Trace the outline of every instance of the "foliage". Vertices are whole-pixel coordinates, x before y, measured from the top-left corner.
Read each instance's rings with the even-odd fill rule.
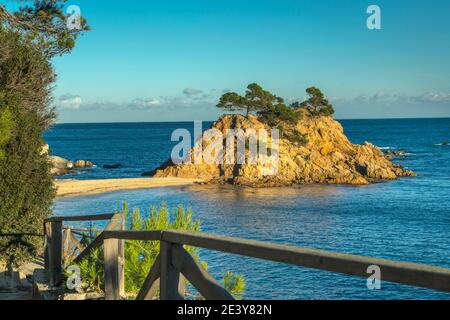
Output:
[[[138,209],[134,209],[130,217],[125,203],[123,211],[127,219],[127,229],[135,231],[154,230],[163,230],[200,231],[201,224],[199,220],[193,220],[192,209],[185,210],[182,206],[178,206],[174,213],[174,219],[170,219],[169,210],[164,202],[159,208],[151,207],[148,218],[143,217]],[[136,296],[143,284],[145,279],[159,254],[160,248],[159,242],[151,241],[126,241],[125,248],[125,286],[126,292]],[[104,280],[103,249],[98,249],[80,263],[81,278],[83,281],[85,289],[99,291],[104,290]],[[245,290],[245,279],[240,275],[227,272],[224,278],[224,285],[236,298],[240,298]],[[208,264],[200,261],[197,248],[185,246],[185,249],[206,269]]]
[[[254,83],[248,85],[246,91],[245,96],[241,96],[234,92],[230,92],[226,93],[221,97],[217,107],[226,109],[232,111],[245,110],[247,116],[252,112],[258,112],[267,111],[273,109],[275,105],[283,103],[282,99],[265,90],[259,85]]]
[[[300,114],[290,107],[284,104],[280,103],[265,111],[259,113],[262,120],[268,124],[272,127],[277,126],[281,122],[296,123],[300,118]]]
[[[88,258],[83,260],[79,265],[81,274],[81,279],[83,280],[83,284],[86,289],[96,292],[100,292],[104,290],[104,255],[103,248],[97,248],[93,250]]]
[[[143,241],[129,241],[126,243],[125,256],[125,277],[126,289],[128,292],[137,293],[141,287],[155,260],[159,253],[159,242]],[[183,231],[200,231],[200,221],[194,221],[192,217],[192,212],[189,208],[186,212],[182,206],[178,206],[175,212],[175,217],[172,222],[169,216],[169,212],[164,202],[159,209],[152,207],[150,210],[150,215],[146,220],[142,217],[138,209],[134,209],[133,213],[129,220],[129,229],[134,231],[155,230],[169,230],[173,229]],[[189,247],[184,248],[198,260],[198,252],[197,248]]]
[[[290,141],[291,142],[298,146],[300,146],[304,145],[308,143],[308,139],[306,135],[304,135],[300,132],[298,130],[294,129],[294,130],[285,132],[284,137]]]
[[[70,52],[74,48],[77,37],[84,31],[90,30],[86,20],[80,16],[80,28],[70,30],[67,26],[68,20],[74,18],[64,14],[64,5],[68,0],[36,0],[31,1],[20,7],[17,11],[9,12],[4,5],[0,4],[0,24],[20,33],[22,39],[26,39],[38,47],[41,52],[48,58]]]
[[[245,104],[244,98],[242,97],[238,94],[234,92],[228,92],[224,94],[223,94],[218,103],[217,107],[226,109],[230,111],[237,111],[242,109],[246,109],[247,115],[250,111],[248,107]]]
[[[0,234],[0,261],[11,266],[17,266],[34,257],[42,243],[42,221],[50,215],[52,202],[55,194],[47,155],[42,153],[44,142],[41,135],[53,122],[55,115],[54,110],[50,107],[52,86],[55,76],[49,60],[53,56],[69,52],[73,47],[76,37],[81,31],[68,31],[65,23],[67,18],[63,15],[62,4],[66,1],[48,0],[37,0],[13,12],[9,12],[4,5],[0,4],[0,157]]]
[[[5,153],[3,149],[4,145],[8,142],[11,136],[12,131],[14,124],[12,117],[12,114],[9,109],[10,108],[4,107],[0,110],[0,160],[1,160],[5,157]]]
[[[226,272],[223,279],[224,287],[227,291],[231,293],[235,299],[240,300],[241,300],[246,289],[245,278],[241,275],[235,274],[231,272]]]
[[[247,116],[252,112],[256,112],[260,117],[264,121],[268,124],[273,127],[277,126],[281,122],[295,123],[301,118],[302,112],[306,110],[310,115],[317,116],[321,115],[330,116],[334,114],[334,108],[324,96],[320,89],[313,87],[307,88],[306,91],[309,97],[305,102],[296,102],[286,106],[283,99],[265,90],[255,82],[247,86],[247,90],[245,96],[241,96],[234,92],[228,92],[221,96],[217,107],[233,111],[245,110]]]
[[[297,102],[291,105],[294,108],[298,108],[307,110],[314,116],[322,115],[329,116],[334,115],[334,109],[327,99],[324,98],[324,95],[321,90],[315,87],[311,87],[306,89],[306,91],[309,97],[306,101],[299,103]]]
[[[43,220],[50,215],[54,191],[47,156],[41,153],[43,145],[42,134],[48,122],[53,118],[53,113],[47,109],[48,94],[48,88],[53,80],[53,72],[47,61],[40,52],[31,48],[26,41],[22,40],[17,33],[6,30],[0,26],[0,47],[8,49],[0,52],[0,106],[2,134],[2,149],[3,158],[0,162],[0,233],[8,235],[0,238],[0,260],[8,264],[19,265],[34,256],[42,241],[38,234],[42,233]]]

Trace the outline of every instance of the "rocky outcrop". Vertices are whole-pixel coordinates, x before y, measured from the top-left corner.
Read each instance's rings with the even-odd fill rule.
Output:
[[[307,117],[303,118],[295,124],[285,126],[279,145],[279,157],[277,173],[272,175],[264,175],[264,165],[258,164],[202,164],[187,163],[174,165],[170,159],[152,173],[157,177],[198,178],[210,183],[228,183],[255,186],[268,186],[315,183],[363,185],[382,180],[390,180],[405,176],[416,176],[413,172],[391,162],[380,149],[368,142],[361,145],[352,144],[345,135],[340,123],[327,116],[315,117]],[[255,116],[244,117],[240,115],[223,115],[212,127],[222,132],[224,137],[227,129],[256,129],[263,128],[270,130],[268,126]],[[285,138],[291,136],[291,132],[300,133],[307,139],[301,144],[294,143],[291,138]],[[193,160],[194,156],[192,150],[188,157]],[[203,149],[207,146],[209,142],[203,142]]]
[[[45,144],[41,150],[41,154],[47,155],[52,167],[51,170],[51,174],[55,176],[62,176],[73,172],[77,169],[90,168],[95,166],[91,161],[83,160],[79,160],[72,162],[68,160],[58,156],[49,156],[49,145]]]
[[[94,166],[94,165],[91,161],[85,160],[78,160],[74,162],[74,167],[77,168],[90,168]]]
[[[57,176],[61,176],[69,173],[74,171],[74,164],[70,161],[61,157],[55,156],[49,156],[50,161],[52,166],[51,170],[51,174]]]

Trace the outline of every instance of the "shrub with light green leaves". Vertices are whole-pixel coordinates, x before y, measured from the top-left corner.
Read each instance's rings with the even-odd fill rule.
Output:
[[[201,224],[200,220],[194,220],[192,210],[190,209],[185,210],[183,206],[178,206],[175,210],[173,219],[170,218],[169,210],[166,204],[162,203],[160,207],[150,207],[149,217],[144,217],[138,209],[134,209],[130,216],[126,203],[124,205],[123,212],[127,219],[127,229],[134,231],[157,230],[172,230],[196,232],[201,230]],[[144,241],[134,240],[125,242],[125,288],[127,293],[133,296],[137,295],[143,284],[160,251],[160,245],[159,241]],[[103,249],[100,248],[93,251],[91,255],[85,259],[80,264],[81,278],[83,282],[84,289],[88,291],[104,291],[104,276]],[[241,299],[245,291],[245,281],[242,275],[226,272],[223,279],[223,286],[237,299]],[[198,253],[198,248],[185,246],[185,248],[200,264],[203,268],[207,269],[207,263],[200,260]],[[198,299],[202,298],[188,291],[189,286],[186,286],[186,296]]]

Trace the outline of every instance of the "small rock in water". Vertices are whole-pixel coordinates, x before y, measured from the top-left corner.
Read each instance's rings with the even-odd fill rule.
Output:
[[[83,160],[77,160],[76,162],[75,160],[74,167],[77,168],[90,168],[94,166],[94,165],[91,161]]]
[[[398,150],[400,151],[386,151],[384,152],[386,156],[391,158],[393,157],[406,156],[407,154],[407,152],[402,150]]]
[[[56,156],[50,156],[49,158],[52,165],[51,174],[57,176],[61,176],[69,173],[73,171],[74,165],[73,163],[66,159]]]
[[[123,166],[120,164],[107,164],[103,165],[103,168],[108,169],[115,169],[120,168]]]

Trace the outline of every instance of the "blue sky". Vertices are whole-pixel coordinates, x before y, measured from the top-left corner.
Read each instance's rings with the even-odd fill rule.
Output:
[[[257,82],[267,89],[289,100],[303,99],[305,87],[315,85],[322,89],[335,105],[337,118],[450,117],[450,23],[450,0],[421,1],[391,0],[386,1],[334,0],[303,1],[299,0],[171,0],[133,0],[121,1],[99,0],[68,0],[68,5],[77,4],[92,27],[92,31],[82,36],[72,54],[55,59],[54,64],[58,74],[58,79],[54,94],[60,122],[168,121],[191,120],[214,120],[219,112],[215,107],[218,97],[226,90],[243,92],[248,83]],[[376,3],[381,9],[382,30],[370,30],[366,27],[367,7]]]

